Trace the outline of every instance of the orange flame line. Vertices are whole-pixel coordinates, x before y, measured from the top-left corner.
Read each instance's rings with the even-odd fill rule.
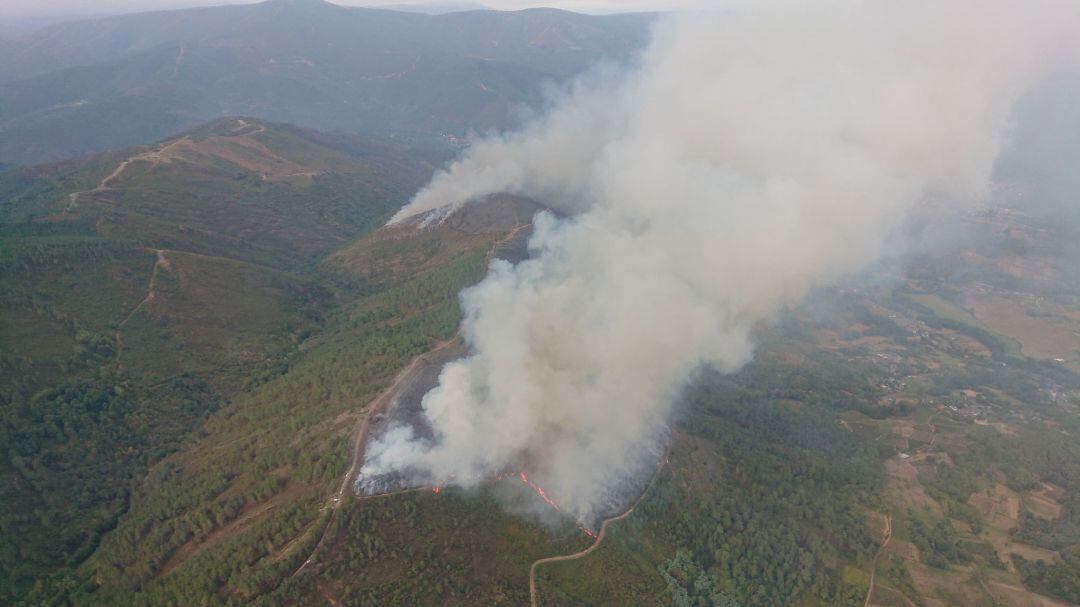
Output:
[[[543,499],[546,503],[559,512],[563,512],[556,502],[549,497],[547,495],[543,488],[529,480],[524,471],[520,471],[515,474],[521,482],[529,487]],[[579,521],[575,521],[575,525],[584,533],[594,539],[598,536]],[[508,473],[504,473],[496,476],[492,482],[498,482],[511,475]],[[442,491],[443,486],[434,486],[430,490],[437,495]]]
[[[519,472],[518,474],[521,481],[533,489],[544,501],[561,513],[561,508],[552,500],[548,497],[542,488],[528,480],[527,475],[523,472]]]
[[[521,481],[532,489],[547,503],[557,511],[562,512],[561,508],[551,499],[546,494],[542,488],[529,480],[524,472],[522,471],[518,473],[518,475]],[[596,538],[597,536],[580,522],[575,521],[576,526],[589,537]]]

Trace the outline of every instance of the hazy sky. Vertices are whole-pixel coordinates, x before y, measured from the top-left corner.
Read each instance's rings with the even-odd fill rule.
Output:
[[[245,3],[250,1],[212,0],[0,0],[0,18],[43,16],[54,16],[58,14],[72,14],[85,15],[130,12],[198,6]],[[615,11],[701,9],[717,5],[717,0],[549,0],[545,1],[525,0],[483,0],[479,3],[491,8],[510,10],[541,6],[549,6],[585,12],[611,12]],[[338,4],[358,6],[371,6],[401,4],[461,4],[472,3],[467,0],[333,0]]]

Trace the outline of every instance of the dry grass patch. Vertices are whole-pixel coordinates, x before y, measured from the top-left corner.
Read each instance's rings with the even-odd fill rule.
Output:
[[[989,586],[992,590],[996,602],[1007,607],[1070,607],[1067,603],[1061,602],[1029,591],[1021,587],[1000,582],[990,582]]]
[[[902,459],[897,456],[886,461],[885,466],[888,485],[899,497],[903,505],[920,509],[929,509],[937,516],[943,516],[943,512],[939,503],[927,494],[924,488],[917,479],[918,469],[908,461]]]
[[[960,607],[993,604],[986,592],[977,581],[973,579],[968,572],[935,569],[921,563],[909,563],[908,568],[915,587],[924,599],[924,604],[930,607]]]
[[[988,526],[1006,531],[1016,526],[1019,517],[1021,501],[1019,496],[1016,492],[1001,484],[997,484],[991,488],[981,492],[973,493],[968,500],[969,504],[978,509],[987,520]]]
[[[868,605],[872,607],[916,607],[916,603],[898,590],[876,583]]]
[[[1057,552],[1022,543],[1014,542],[1009,542],[1006,548],[1010,555],[1018,555],[1029,561],[1043,561],[1048,564],[1057,562],[1061,559]]]
[[[911,542],[893,537],[886,548],[885,553],[897,556],[906,561],[911,562],[920,562],[920,556],[918,548]]]
[[[1055,501],[1047,497],[1035,494],[1029,494],[1024,497],[1023,503],[1026,510],[1036,516],[1048,520],[1053,520],[1061,517],[1063,513],[1063,507]]]
[[[1080,324],[1062,315],[1029,315],[1024,301],[1015,298],[992,295],[969,295],[965,301],[972,309],[977,319],[994,331],[1013,338],[1020,342],[1023,353],[1034,358],[1049,359],[1059,358],[1071,361],[1077,359],[1076,350],[1080,348],[1080,338],[1073,332],[1080,328]]]
[[[992,421],[980,419],[977,419],[973,422],[978,425],[986,426],[990,426],[996,429],[1002,436],[1016,437],[1017,435],[1016,431],[1006,423],[998,421]]]
[[[885,462],[886,473],[891,478],[910,483],[917,483],[918,469],[909,462],[898,457],[894,457]]]

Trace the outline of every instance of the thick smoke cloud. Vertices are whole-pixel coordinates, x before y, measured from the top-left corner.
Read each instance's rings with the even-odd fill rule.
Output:
[[[1073,0],[1002,1],[974,0],[749,0],[731,5],[725,13],[676,16],[660,23],[638,69],[620,76],[593,76],[574,85],[546,115],[518,132],[478,142],[419,194],[394,220],[434,209],[443,213],[481,194],[507,192],[533,197],[562,212],[537,216],[531,260],[515,266],[495,261],[485,281],[461,294],[466,316],[462,331],[474,354],[449,365],[423,404],[437,439],[416,440],[407,427],[394,430],[370,448],[364,475],[407,469],[433,483],[469,484],[524,462],[564,510],[588,521],[615,483],[639,469],[643,453],[662,433],[672,403],[699,365],[734,371],[752,357],[752,328],[821,285],[862,269],[887,251],[907,212],[929,197],[961,203],[981,197],[1009,130],[1012,104],[1080,28],[1080,11]]]

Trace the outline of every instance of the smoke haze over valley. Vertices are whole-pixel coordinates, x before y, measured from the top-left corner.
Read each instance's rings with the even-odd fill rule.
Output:
[[[671,405],[701,364],[732,372],[752,358],[754,328],[817,287],[859,270],[903,244],[898,234],[908,212],[927,199],[970,206],[986,199],[994,164],[1010,133],[1013,104],[1047,69],[1074,59],[1070,34],[1080,31],[1080,7],[1070,2],[858,2],[831,0],[814,3],[775,1],[738,4],[728,12],[668,18],[657,26],[639,69],[626,73],[600,72],[580,80],[552,103],[549,113],[517,132],[477,142],[394,218],[433,210],[431,221],[478,196],[502,191],[532,197],[568,216],[539,215],[530,245],[534,258],[515,267],[497,261],[484,281],[463,293],[463,335],[473,354],[447,366],[423,404],[436,439],[415,439],[407,426],[392,430],[370,449],[365,474],[406,469],[428,483],[472,485],[519,462],[527,462],[554,500],[581,520],[592,520],[599,503],[623,478],[650,468],[641,461],[662,433]]]
[[[1080,604],[1080,135],[1080,4],[1073,0],[504,0],[371,0],[270,0],[207,6],[205,0],[0,0],[0,513],[0,606],[421,607],[626,605],[656,607],[1063,607]]]

